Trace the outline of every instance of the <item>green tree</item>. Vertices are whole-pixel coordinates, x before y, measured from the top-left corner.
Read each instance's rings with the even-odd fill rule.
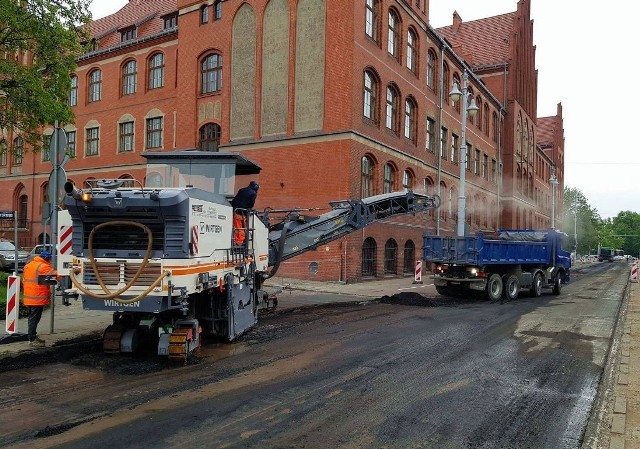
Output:
[[[20,133],[24,140],[38,150],[41,145],[41,128],[58,120],[62,123],[73,122],[73,114],[66,102],[70,89],[70,74],[76,69],[75,59],[83,53],[82,44],[87,42],[86,25],[91,17],[88,8],[91,0],[0,0],[0,52],[0,90],[0,130],[13,129]]]
[[[577,251],[579,255],[593,253],[597,250],[598,244],[602,238],[601,233],[603,222],[597,210],[591,207],[583,193],[578,189],[565,186],[564,195],[562,220],[560,229],[569,235],[567,242],[568,249],[574,250],[577,233],[577,240],[578,244]]]
[[[624,249],[625,254],[635,255],[637,256],[640,252],[640,214],[630,211],[620,211],[618,215],[611,220],[611,224],[612,234],[616,235],[621,242],[621,244],[616,248]]]

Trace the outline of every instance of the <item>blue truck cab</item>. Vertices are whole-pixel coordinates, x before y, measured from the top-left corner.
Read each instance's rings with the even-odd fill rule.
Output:
[[[568,235],[553,229],[546,230],[500,230],[492,234],[478,233],[474,236],[455,237],[423,235],[423,260],[433,273],[434,284],[439,294],[455,296],[466,296],[472,292],[478,292],[493,301],[503,298],[509,300],[517,298],[521,290],[525,289],[534,297],[540,296],[544,288],[551,289],[553,294],[559,295],[563,284],[568,283],[571,264],[570,253],[562,248],[562,242]]]

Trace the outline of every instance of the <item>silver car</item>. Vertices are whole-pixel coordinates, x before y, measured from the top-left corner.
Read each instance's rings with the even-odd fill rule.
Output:
[[[16,247],[12,241],[5,239],[0,239],[0,270],[10,272],[15,269],[15,255]],[[18,247],[18,271],[21,271],[25,266],[29,253]]]

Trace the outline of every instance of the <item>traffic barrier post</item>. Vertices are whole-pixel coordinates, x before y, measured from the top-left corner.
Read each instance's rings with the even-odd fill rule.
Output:
[[[414,284],[422,284],[422,260],[417,260],[415,265],[415,269]]]
[[[635,260],[632,264],[630,279],[631,282],[633,282],[637,283],[638,281],[637,264],[639,263],[636,261]]]
[[[19,305],[20,283],[20,277],[18,276],[12,275],[8,277],[7,284],[6,318],[6,334],[13,334],[17,333],[18,321]]]

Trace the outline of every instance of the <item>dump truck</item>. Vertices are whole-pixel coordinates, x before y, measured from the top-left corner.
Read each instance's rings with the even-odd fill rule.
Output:
[[[202,333],[230,341],[236,339],[257,323],[259,309],[269,296],[263,289],[264,281],[275,274],[281,262],[318,247],[387,217],[425,212],[440,206],[439,198],[410,191],[395,192],[361,199],[336,200],[329,203],[330,211],[315,217],[292,210],[277,220],[273,209],[241,211],[247,216],[243,245],[234,244],[233,211],[230,201],[234,195],[237,175],[258,175],[262,169],[241,154],[192,150],[146,153],[147,169],[144,181],[117,179],[94,180],[82,187],[66,182],[64,204],[72,222],[69,276],[85,310],[111,311],[114,317],[102,336],[104,352],[133,353],[143,341],[156,343],[158,354],[174,360],[184,360],[200,346]]]
[[[562,248],[562,242],[569,236],[554,229],[546,230],[500,230],[494,233],[487,234],[480,232],[473,236],[452,237],[423,234],[423,260],[433,273],[432,277],[436,289],[441,295],[464,296],[476,293],[492,301],[516,299],[522,290],[526,290],[531,296],[538,297],[545,288],[551,290],[553,294],[560,295],[563,284],[569,281],[571,262],[570,253]]]

